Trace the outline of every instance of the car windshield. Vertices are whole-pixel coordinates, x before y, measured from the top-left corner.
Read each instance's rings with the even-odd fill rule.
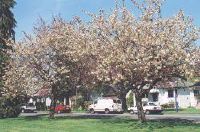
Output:
[[[114,104],[115,103],[121,104],[121,101],[119,100],[113,100]]]
[[[33,103],[28,103],[27,106],[34,106]]]
[[[157,106],[153,103],[149,103],[149,106]]]

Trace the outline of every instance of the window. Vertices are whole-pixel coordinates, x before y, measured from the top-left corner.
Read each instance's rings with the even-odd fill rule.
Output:
[[[120,104],[121,104],[121,100],[117,100],[117,103]]]
[[[94,104],[97,104],[97,101],[94,101]]]
[[[27,106],[28,107],[34,106],[34,104],[32,103],[28,103]]]
[[[174,91],[172,90],[168,90],[168,96],[169,98],[173,98],[174,96]]]
[[[177,88],[176,90],[175,88],[175,92],[176,98],[178,95]]]
[[[119,100],[113,100],[114,104],[115,103],[121,104],[121,101]]]
[[[159,101],[158,100],[158,93],[152,93],[153,102]]]
[[[199,90],[194,90],[194,96],[196,96],[200,95],[200,94]]]

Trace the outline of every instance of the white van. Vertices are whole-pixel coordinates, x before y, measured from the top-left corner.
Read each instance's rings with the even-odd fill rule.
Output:
[[[88,109],[90,113],[101,112],[105,112],[105,114],[107,114],[113,112],[123,113],[122,104],[120,99],[116,98],[112,99],[114,98],[101,98],[93,102],[93,104],[89,105]]]

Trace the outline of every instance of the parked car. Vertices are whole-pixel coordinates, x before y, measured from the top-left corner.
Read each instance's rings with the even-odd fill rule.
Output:
[[[71,111],[71,109],[69,105],[64,105],[60,104],[55,107],[55,112],[59,114],[60,113],[70,113]],[[52,107],[52,109],[53,109],[53,108]]]
[[[30,112],[35,112],[36,110],[36,106],[32,103],[28,103],[26,104],[22,104],[21,109],[22,114],[23,113]]]
[[[93,102],[93,104],[89,105],[88,110],[91,113],[100,112],[104,112],[106,114],[113,112],[123,113],[122,104],[120,99],[116,98],[115,99],[109,98],[101,98]]]
[[[149,103],[145,103],[143,106],[143,109],[146,114],[148,114],[155,113],[160,114],[163,110],[160,105],[156,105],[156,104],[152,102],[147,102]],[[136,105],[135,107],[129,107],[128,110],[129,113],[133,114],[138,112]]]

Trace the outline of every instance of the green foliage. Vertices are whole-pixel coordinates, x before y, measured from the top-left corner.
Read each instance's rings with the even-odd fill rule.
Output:
[[[87,109],[89,106],[90,105],[94,102],[90,101],[84,101],[84,110],[88,110]]]
[[[163,104],[160,106],[164,109],[169,108],[174,108],[175,107],[175,103],[174,102],[170,102],[168,103]]]
[[[8,54],[7,55],[5,51],[7,48],[12,49],[8,45],[7,46],[5,40],[12,39],[14,40],[15,38],[15,33],[14,29],[16,25],[16,21],[14,17],[14,14],[12,13],[12,9],[16,3],[14,0],[0,0],[0,98],[1,96],[1,92],[3,85],[2,77],[4,74],[5,69],[6,65],[6,61],[7,62],[9,57]]]
[[[87,109],[90,104],[92,104],[92,101],[85,101],[83,96],[77,96],[76,105],[75,102],[75,98],[72,99],[72,103],[73,101],[72,105],[72,109],[76,111],[88,110]]]
[[[129,107],[133,106],[133,102],[134,104],[133,99],[133,93],[131,92],[128,97],[127,100],[127,106]]]
[[[5,98],[7,97],[1,97],[0,100],[0,118],[9,118],[16,117],[20,114],[21,110],[20,107],[21,103],[25,102],[28,100],[23,96],[15,96],[17,97],[12,98],[14,97]]]
[[[83,116],[77,117],[57,117],[53,120],[49,119],[46,117],[40,117],[36,116],[38,117],[25,117],[10,119],[1,119],[0,122],[0,130],[3,132],[11,131],[14,132],[25,132],[29,131],[34,132],[47,132],[45,131],[52,132],[178,132],[182,131],[187,132],[187,131],[198,132],[200,131],[200,125],[195,123],[192,121],[177,119],[172,119],[154,120],[150,120],[145,123],[141,123],[136,120],[131,119],[115,118],[102,117],[90,119],[87,117],[84,118]]]
[[[35,103],[37,110],[43,111],[47,109],[46,108],[45,102],[36,102],[36,105]]]
[[[15,34],[14,29],[16,25],[16,21],[14,17],[14,13],[13,15],[11,8],[12,9],[16,3],[14,0],[1,0],[0,3],[0,21],[1,19],[0,24],[0,44],[4,47],[2,48],[6,48],[5,45],[5,43],[3,39],[7,39],[12,38],[14,39]]]
[[[200,114],[200,109],[199,109],[192,107],[187,107],[189,108],[179,109],[177,113],[176,110],[173,108],[164,109],[163,113],[166,114]]]
[[[72,100],[72,109],[75,110],[83,110],[84,108],[84,98],[81,96],[76,96],[78,97],[74,96],[74,98],[72,98],[71,102]]]

